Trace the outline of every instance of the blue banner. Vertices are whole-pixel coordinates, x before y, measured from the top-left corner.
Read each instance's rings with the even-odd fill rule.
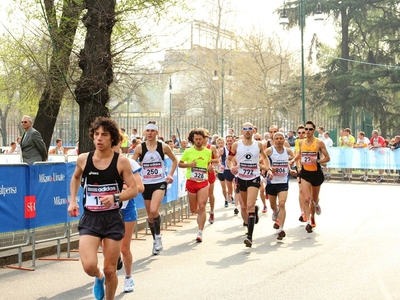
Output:
[[[25,197],[27,194],[29,166],[20,164],[22,165],[15,165],[11,166],[1,165],[0,168],[0,233],[22,230],[26,229],[25,218],[25,210],[29,210],[34,211],[35,207],[34,206],[25,207]]]
[[[65,163],[41,163],[30,166],[31,171],[30,178],[30,183],[29,194],[36,196],[36,218],[31,219],[31,228],[57,224],[67,222],[67,212],[69,184],[67,177],[67,167]]]

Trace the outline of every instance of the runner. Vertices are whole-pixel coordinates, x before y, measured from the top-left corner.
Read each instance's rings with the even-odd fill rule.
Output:
[[[275,223],[279,217],[279,223],[277,239],[281,240],[287,235],[283,229],[285,221],[286,213],[285,205],[287,198],[289,186],[288,182],[289,178],[289,174],[296,174],[296,170],[290,170],[289,163],[289,159],[294,157],[291,149],[283,146],[285,140],[284,133],[278,132],[273,135],[274,145],[266,149],[265,153],[270,160],[273,177],[267,179],[266,193],[268,194],[271,207],[273,212],[272,219]],[[278,198],[279,204],[278,208],[276,201]]]
[[[300,142],[299,147],[299,151],[295,158],[291,162],[291,164],[300,159],[302,164],[302,170],[300,171],[301,183],[301,190],[304,196],[304,207],[305,215],[307,218],[307,224],[305,228],[308,233],[313,232],[311,222],[309,218],[310,216],[310,205],[312,202],[316,214],[321,215],[321,208],[319,204],[319,194],[321,185],[325,179],[320,164],[330,162],[330,156],[326,149],[324,142],[314,137],[315,124],[311,121],[307,121],[305,125],[306,139]],[[320,151],[324,157],[320,159]]]
[[[136,147],[132,159],[136,161],[139,159],[142,166],[142,170],[141,174],[145,189],[142,194],[144,199],[146,211],[148,216],[148,222],[153,238],[153,246],[152,255],[158,255],[163,248],[160,230],[161,230],[160,225],[161,219],[159,213],[159,209],[162,201],[166,193],[167,185],[173,182],[173,177],[177,164],[177,160],[170,147],[166,144],[157,140],[158,128],[153,122],[149,122],[145,127],[146,141]],[[166,155],[172,160],[172,165],[167,176],[164,160],[164,155]]]
[[[258,206],[255,205],[260,186],[260,155],[263,160],[263,169],[268,169],[268,175],[272,175],[271,170],[269,170],[269,162],[264,153],[262,143],[258,141],[253,141],[254,127],[250,122],[244,123],[242,128],[243,140],[234,143],[228,157],[228,165],[233,175],[238,175],[238,184],[243,203],[247,209],[248,219],[248,233],[244,242],[248,248],[252,246],[252,238],[254,229],[254,225],[258,223]],[[236,160],[236,164],[234,167],[234,157]]]
[[[219,160],[217,177],[220,183],[223,195],[223,199],[225,199],[224,207],[228,207],[228,203],[226,200],[228,196],[227,187],[227,183],[224,177],[224,171],[226,167],[226,156],[225,151],[226,151],[225,147],[225,143],[224,139],[220,137],[216,140],[218,149],[218,156]]]
[[[120,142],[119,126],[111,119],[98,116],[92,124],[89,134],[95,145],[95,151],[81,154],[77,158],[76,167],[70,183],[70,202],[68,208],[69,216],[79,215],[79,207],[76,199],[80,183],[84,188],[83,202],[84,212],[79,222],[78,228],[80,236],[79,247],[80,259],[85,272],[90,276],[96,277],[93,289],[93,293],[96,299],[103,299],[105,295],[108,300],[114,299],[118,281],[116,274],[118,258],[121,250],[121,241],[125,234],[124,223],[120,208],[122,203],[135,197],[139,193],[129,160],[124,156],[112,151],[112,147]],[[101,242],[103,242],[103,253],[104,257],[103,270],[98,266],[98,257],[97,250]],[[122,190],[123,182],[125,181],[126,189]],[[107,288],[105,292],[105,284]]]
[[[186,188],[188,193],[191,213],[197,213],[198,232],[196,239],[197,242],[202,242],[203,238],[203,231],[206,219],[206,212],[205,208],[209,192],[208,190],[209,186],[208,175],[211,167],[212,155],[211,151],[204,146],[204,142],[206,135],[202,129],[193,129],[189,134],[188,140],[193,146],[185,150],[179,162],[179,168],[186,168]]]

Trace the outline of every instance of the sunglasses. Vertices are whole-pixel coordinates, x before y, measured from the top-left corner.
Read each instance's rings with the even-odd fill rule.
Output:
[[[253,129],[253,127],[243,127],[242,130],[245,131],[252,131]]]
[[[305,130],[304,132],[298,132],[298,134],[305,134]]]
[[[307,127],[303,129],[306,131],[312,131],[315,129],[313,128],[307,128]]]
[[[22,124],[24,124],[28,123],[28,121],[21,121]]]

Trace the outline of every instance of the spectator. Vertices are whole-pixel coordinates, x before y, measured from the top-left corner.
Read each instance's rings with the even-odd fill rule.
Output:
[[[33,123],[31,116],[23,116],[21,123],[22,127],[25,131],[22,137],[21,144],[21,148],[23,160],[25,163],[32,164],[35,162],[46,161],[48,156],[45,144],[41,135],[37,130],[32,127]]]
[[[133,128],[131,132],[130,138],[130,142],[131,141],[137,138],[137,129],[135,128]]]
[[[379,135],[378,130],[373,130],[372,132],[372,136],[371,136],[369,149],[372,150],[373,150],[380,148],[387,146],[383,137]],[[384,170],[383,169],[379,169],[378,172],[379,174],[375,181],[378,183],[380,183],[383,179],[382,175]]]
[[[216,142],[219,136],[216,134],[215,134],[212,136],[211,145],[217,146],[217,142]]]
[[[21,151],[17,149],[17,143],[15,142],[11,142],[10,147],[12,148],[6,151],[8,152],[5,153],[10,154],[19,154],[20,152]]]
[[[324,127],[322,126],[318,126],[317,133],[318,131],[318,139],[322,140],[323,142],[325,138],[324,135]]]
[[[76,147],[73,149],[68,150],[67,154],[70,155],[79,155],[79,141],[76,141]]]
[[[324,142],[326,146],[326,148],[334,147],[333,146],[333,142],[331,138],[330,139],[330,135],[329,131],[326,131],[324,134]]]
[[[187,144],[187,140],[182,140],[181,143],[181,147],[179,149],[179,153],[183,153],[186,149],[188,142]]]
[[[59,138],[57,138],[56,141],[56,146],[48,152],[50,153],[48,154],[64,154],[64,149],[62,145],[62,140]]]
[[[176,135],[173,134],[171,137],[171,139],[173,143],[173,147],[177,149],[179,149],[180,145],[180,143],[176,136]]]
[[[357,141],[355,145],[354,144],[354,148],[366,148],[370,143],[369,139],[366,136],[365,138],[365,133],[362,131],[360,131],[358,135]],[[365,180],[363,181],[368,181],[368,169],[365,169],[364,171],[364,175],[359,178],[360,179]]]
[[[20,145],[22,138],[21,136],[18,136],[16,142],[17,146],[16,144],[16,147],[19,152],[17,153],[21,153],[21,146]]]
[[[121,146],[122,153],[126,154],[127,152],[128,154],[129,145],[130,147],[129,137],[124,128],[121,128],[121,130],[123,134],[124,139],[123,140]]]
[[[296,138],[293,133],[293,131],[288,131],[287,135],[288,137],[287,136],[287,141],[291,147],[294,147],[296,139]]]

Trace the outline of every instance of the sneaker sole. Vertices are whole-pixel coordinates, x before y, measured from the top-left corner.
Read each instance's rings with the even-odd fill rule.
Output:
[[[247,247],[251,248],[252,247],[252,243],[249,239],[245,239],[244,242],[244,243],[246,246]]]
[[[306,229],[307,233],[312,233],[313,232],[312,227],[312,226],[308,224],[305,229]]]
[[[282,232],[278,234],[277,239],[280,240],[282,240],[285,236],[286,238],[286,235],[284,231],[282,231]]]

